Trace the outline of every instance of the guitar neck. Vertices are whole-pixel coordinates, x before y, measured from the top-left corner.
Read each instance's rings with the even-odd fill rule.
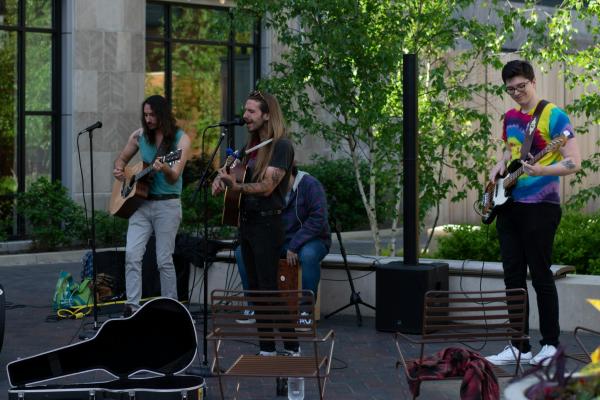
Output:
[[[135,181],[137,181],[143,178],[147,175],[151,173],[153,170],[152,164],[138,173],[134,176]]]
[[[505,189],[510,187],[515,184],[518,178],[524,173],[524,169],[522,165],[519,168],[510,174],[505,179],[503,183]],[[530,164],[534,164],[536,163],[547,154],[553,151],[557,148],[556,144],[553,145],[551,144],[535,155],[528,163]]]

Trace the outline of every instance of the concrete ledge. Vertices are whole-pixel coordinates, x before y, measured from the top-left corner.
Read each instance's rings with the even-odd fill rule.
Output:
[[[0,255],[0,267],[5,266],[25,265],[46,264],[64,263],[81,262],[83,255],[91,249],[79,249],[81,250],[76,250],[53,252],[27,253],[19,254],[14,254]],[[97,252],[115,250],[114,246],[113,248],[99,249],[96,250]],[[122,248],[118,248],[118,250],[123,250]]]

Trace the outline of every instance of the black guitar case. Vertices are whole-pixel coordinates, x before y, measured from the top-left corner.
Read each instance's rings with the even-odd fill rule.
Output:
[[[201,400],[205,398],[205,383],[203,377],[178,375],[191,364],[196,354],[197,340],[193,320],[187,309],[178,301],[167,298],[158,298],[145,303],[132,317],[109,320],[103,324],[94,337],[88,340],[11,362],[7,366],[9,385],[9,399],[83,399],[87,400],[108,399],[149,400],[154,399]],[[95,382],[59,385],[49,383],[53,379],[99,370],[108,372],[116,378],[106,382]],[[139,372],[152,372],[156,376],[149,378],[136,378],[131,376]]]

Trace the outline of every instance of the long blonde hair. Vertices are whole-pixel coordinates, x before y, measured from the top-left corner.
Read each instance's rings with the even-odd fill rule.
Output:
[[[253,180],[257,182],[263,179],[272,156],[275,143],[280,139],[286,137],[287,135],[284,119],[280,106],[276,98],[272,95],[268,93],[256,90],[249,95],[247,100],[253,100],[259,103],[261,112],[269,114],[269,119],[265,122],[268,135],[267,139],[274,138],[271,143],[257,150],[256,161],[253,173]]]

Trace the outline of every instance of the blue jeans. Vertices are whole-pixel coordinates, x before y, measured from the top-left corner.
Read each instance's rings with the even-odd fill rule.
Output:
[[[328,253],[328,249],[320,239],[313,239],[304,244],[301,248],[298,254],[299,260],[302,267],[302,290],[311,290],[315,295],[315,301],[317,295],[320,278],[320,262]],[[246,269],[242,258],[241,249],[239,245],[235,250],[235,256],[243,288],[247,290],[249,289],[248,279]],[[286,241],[281,254],[281,258],[286,258],[286,255],[290,241]]]

